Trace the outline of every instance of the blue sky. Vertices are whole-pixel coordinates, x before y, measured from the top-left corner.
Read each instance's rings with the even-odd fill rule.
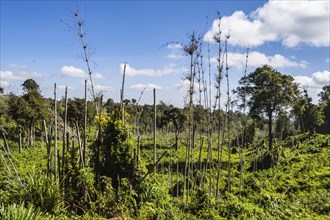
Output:
[[[53,83],[58,83],[58,97],[64,96],[64,86],[69,86],[69,97],[83,97],[83,82],[87,77],[86,65],[82,59],[82,47],[77,36],[67,24],[75,26],[73,12],[76,8],[84,19],[85,39],[91,54],[93,77],[95,88],[107,98],[111,98],[118,102],[121,83],[123,62],[127,63],[127,75],[125,85],[125,98],[138,99],[141,91],[146,88],[140,103],[152,103],[152,88],[157,88],[158,100],[179,106],[183,106],[186,93],[186,82],[183,77],[189,72],[189,59],[175,42],[185,43],[189,41],[188,37],[193,31],[202,37],[206,65],[207,61],[207,45],[210,45],[211,54],[212,74],[215,74],[215,64],[217,48],[211,39],[217,30],[217,10],[222,13],[221,25],[223,34],[230,33],[229,45],[230,89],[236,88],[243,73],[242,65],[245,61],[245,52],[247,45],[250,49],[248,68],[249,73],[262,64],[269,64],[283,73],[292,75],[302,88],[306,86],[315,103],[321,87],[330,83],[329,52],[330,39],[329,34],[329,1],[149,1],[1,1],[0,67],[1,75],[1,86],[5,88],[6,93],[13,92],[20,95],[22,91],[20,86],[25,79],[32,78],[38,82],[45,97],[53,97]],[[223,95],[225,90],[225,83],[223,82]]]

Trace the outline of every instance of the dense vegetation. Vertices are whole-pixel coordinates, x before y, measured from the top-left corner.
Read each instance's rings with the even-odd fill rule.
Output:
[[[182,109],[160,101],[151,105],[140,105],[136,99],[129,100],[124,98],[125,72],[123,76],[123,84],[120,104],[110,99],[103,101],[102,95],[95,94],[91,81],[93,100],[77,98],[68,99],[66,94],[60,101],[56,96],[56,83],[54,99],[43,97],[38,84],[31,78],[22,83],[23,95],[5,94],[0,89],[0,129],[1,135],[0,148],[0,219],[7,219],[176,219],[327,219],[330,213],[330,128],[330,86],[325,86],[319,95],[320,99],[318,104],[313,103],[306,90],[300,91],[292,77],[281,73],[266,64],[249,73],[245,73],[234,92],[235,96],[230,94],[229,69],[227,62],[227,36],[222,36],[220,31],[214,37],[218,54],[218,64],[214,79],[216,94],[214,98],[210,95],[212,78],[204,72],[201,42],[192,34],[183,51],[191,58],[190,71],[186,77],[190,83],[187,93],[187,101]],[[82,24],[76,12],[78,24],[78,34],[83,39]],[[222,81],[226,81],[226,97],[221,94]],[[226,100],[225,109],[221,108],[221,98]],[[93,75],[86,59],[90,80]],[[84,52],[87,47],[82,39]]]

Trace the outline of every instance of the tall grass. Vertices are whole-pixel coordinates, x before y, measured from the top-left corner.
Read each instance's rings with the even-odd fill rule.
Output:
[[[15,204],[12,204],[7,206],[3,204],[0,205],[0,219],[3,220],[36,220],[43,219],[44,215],[39,208],[35,208],[34,206],[30,204],[27,208],[23,205],[25,204],[23,203],[19,205]]]
[[[9,201],[15,203],[20,204],[23,202],[25,202],[39,208],[43,211],[50,213],[57,213],[63,211],[64,207],[64,202],[62,196],[61,197],[60,183],[52,178],[43,173],[37,173],[33,172],[26,175],[23,179],[23,187],[14,179],[8,179],[7,182],[6,187],[9,193]]]

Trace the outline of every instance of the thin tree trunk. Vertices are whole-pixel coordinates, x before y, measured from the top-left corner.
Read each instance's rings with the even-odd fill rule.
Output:
[[[243,172],[244,170],[244,161],[242,148],[245,149],[246,149],[246,143],[247,145],[246,138],[246,130],[247,124],[246,107],[247,103],[246,102],[246,92],[244,89],[243,104],[243,129],[242,146],[239,145],[239,143],[238,143],[239,147],[240,163],[240,196],[242,195],[244,180]],[[244,77],[248,76],[247,75],[248,58],[249,54],[249,48],[248,46],[246,53],[246,59],[244,71]],[[239,142],[239,138],[238,137],[238,142]]]
[[[76,122],[75,126],[76,126],[78,141],[79,150],[79,154],[80,168],[84,168],[85,166],[84,167],[83,154],[83,148],[80,135],[79,126],[78,122]]]
[[[62,176],[63,178],[65,174],[64,171],[65,161],[66,145],[66,141],[67,125],[67,117],[68,101],[68,93],[67,95],[68,89],[66,85],[65,90],[65,104],[64,121],[64,127],[63,138],[62,155]]]
[[[125,117],[124,102],[124,86],[125,82],[126,66],[126,61],[124,65],[123,76],[122,82],[121,95],[121,102],[122,118],[122,123],[124,126],[125,122]]]
[[[22,134],[23,133],[19,132],[19,153],[23,152],[22,151]]]
[[[173,146],[171,146],[170,153],[170,161],[168,169],[169,173],[169,182],[171,186],[172,184],[172,160],[173,160],[172,156],[172,152]]]
[[[17,177],[17,179],[22,187],[23,187],[23,185],[19,175],[15,166],[11,158],[10,152],[7,151],[8,148],[9,149],[8,145],[7,148],[7,150],[4,146],[2,146],[2,147],[6,154],[5,154],[7,157],[11,165],[14,170],[15,173]],[[8,169],[9,171],[10,173],[10,169]],[[3,134],[4,136],[4,133]]]
[[[272,112],[269,112],[268,115],[268,134],[269,132],[268,136],[269,144],[268,143],[270,153],[272,150]]]
[[[176,175],[177,173],[176,180],[177,184],[176,185],[176,197],[178,200],[179,196],[179,162],[177,159],[176,170]]]
[[[58,151],[57,140],[57,100],[56,87],[56,83],[54,83],[54,121],[55,125],[54,130],[54,175],[56,181],[57,179],[57,155]]]
[[[72,170],[75,170],[76,166],[75,159],[75,147],[74,140],[72,137],[71,146],[71,162]],[[69,138],[68,139],[69,141]]]
[[[154,107],[154,125],[153,129],[154,143],[154,148],[153,152],[154,156],[153,157],[155,165],[157,160],[157,154],[156,156],[157,152],[156,139],[156,90],[154,87],[153,91]],[[157,172],[157,166],[154,166],[154,174],[158,173]]]
[[[8,175],[10,177],[12,177],[12,174],[10,168],[7,163],[1,151],[0,150],[0,154],[3,161],[7,169]]]
[[[137,165],[139,165],[140,154],[141,150],[141,139],[139,135],[138,138],[138,144],[137,159]]]
[[[194,124],[193,111],[193,103],[194,83],[194,70],[195,66],[193,61],[194,55],[194,51],[196,50],[195,45],[196,40],[194,34],[194,32],[191,37],[191,43],[189,49],[190,59],[191,57],[190,64],[190,73],[189,80],[190,78],[189,93],[189,123],[188,134],[187,155],[187,171],[185,175],[187,178],[187,182],[186,186],[187,190],[186,195],[186,206],[188,205],[189,193],[189,186],[191,170],[191,157],[192,152],[191,151],[193,142],[193,128]]]
[[[96,154],[95,163],[95,170],[96,176],[95,174],[96,180],[96,185],[98,185],[99,178],[100,166],[100,155],[101,137],[101,121],[99,121],[98,126],[98,141]],[[103,100],[103,96],[101,94],[100,101],[100,109],[98,111],[99,116],[99,120],[101,120],[102,105]]]
[[[200,132],[200,142],[199,153],[198,162],[199,166],[199,170],[202,170],[202,149],[204,140],[202,136],[202,132]]]
[[[51,172],[51,148],[48,134],[47,129],[46,121],[44,120],[43,119],[45,134],[45,139],[47,150],[47,174],[50,174]]]
[[[217,139],[218,143],[217,156],[217,172],[216,189],[216,198],[219,198],[219,184],[220,178],[221,162],[222,162],[221,159],[222,151],[220,139],[221,133],[221,119],[220,102],[220,86],[218,92],[219,97],[218,110],[219,110],[218,117],[218,134]]]
[[[78,14],[78,10],[77,12],[76,10],[74,14],[77,20],[78,28],[77,33],[80,38],[83,49],[84,60],[86,64],[89,76],[89,77],[91,84],[92,93],[94,101],[96,100],[96,96],[94,88],[94,86],[92,78],[92,69],[91,71],[89,56],[87,50],[87,46],[84,38],[85,34],[83,28],[83,26],[84,22],[83,22]],[[96,111],[98,111],[98,109],[96,106]]]
[[[228,43],[229,35],[226,36],[225,47],[225,59],[227,84],[227,135],[228,161],[228,180],[227,178],[228,191],[230,194],[231,190],[231,155],[230,140],[231,128],[230,110],[231,104],[230,95],[229,80],[229,76],[228,69],[229,71],[228,62],[228,51],[227,47]]]
[[[2,128],[1,131],[5,147],[5,150],[7,154],[11,155],[11,153],[6,137],[5,132]]]
[[[222,51],[221,38],[221,16],[219,12],[218,13],[218,32],[216,36],[214,37],[218,43],[218,64],[217,68],[218,72],[217,81],[217,87],[218,111],[218,133],[217,140],[218,144],[217,155],[217,170],[216,189],[216,198],[219,198],[219,186],[220,176],[221,166],[222,150],[220,137],[221,135],[221,82],[222,78],[223,60],[221,60]],[[216,103],[215,106],[216,108]]]
[[[243,165],[244,167],[243,162],[243,155],[242,148],[239,137],[237,137],[237,143],[239,150],[240,166],[240,173],[239,178],[240,176],[240,182],[239,187],[240,185],[240,192],[239,190],[240,196],[240,197],[242,196],[243,186]]]
[[[83,161],[85,165],[86,163],[86,148],[87,148],[86,144],[86,140],[87,124],[87,80],[85,80],[85,92],[84,96],[85,94],[84,100],[85,98],[84,102],[85,100],[84,107],[84,133],[83,148],[84,146],[83,151]]]

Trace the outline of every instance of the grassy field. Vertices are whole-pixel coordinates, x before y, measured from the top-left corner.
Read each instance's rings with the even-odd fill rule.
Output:
[[[135,214],[137,219],[278,219],[329,219],[330,209],[330,146],[330,135],[316,135],[304,134],[291,137],[280,143],[275,144],[274,151],[277,156],[276,163],[269,165],[269,156],[264,146],[252,146],[242,150],[244,161],[242,180],[242,187],[240,191],[240,160],[238,149],[234,147],[231,150],[231,193],[227,189],[228,164],[227,149],[223,149],[219,186],[220,192],[218,198],[215,198],[215,189],[217,173],[217,148],[215,142],[213,148],[213,168],[206,167],[207,149],[205,142],[202,147],[202,169],[199,169],[200,164],[198,163],[199,147],[195,146],[193,153],[194,179],[185,183],[189,185],[191,190],[186,204],[186,190],[184,190],[184,174],[186,150],[183,137],[180,141],[178,151],[173,147],[174,141],[174,134],[168,133],[158,133],[157,154],[159,158],[163,152],[167,152],[158,165],[156,176],[151,172],[141,184],[141,187],[145,188],[143,195],[134,195],[139,203]],[[38,206],[47,206],[48,200],[56,201],[57,185],[46,181],[42,177],[46,169],[47,158],[46,147],[39,141],[35,147],[24,148],[22,153],[18,153],[17,146],[11,142],[11,151],[12,161],[16,168],[21,181],[30,187],[30,194],[25,198],[20,198],[20,202],[32,203],[35,207],[22,207],[2,206],[1,215],[12,210],[23,209],[27,210],[33,209],[35,213],[46,219],[57,218],[99,218],[96,212],[88,212],[83,217],[79,217],[66,212],[65,208],[68,204],[61,200],[55,212],[40,211]],[[8,159],[0,161],[1,182],[0,195],[1,201],[10,202],[15,194],[20,195],[20,189],[15,172],[9,174],[4,162],[9,166]],[[141,149],[139,161],[143,173],[153,170],[153,139],[145,135],[141,140]],[[47,195],[42,202],[34,197]],[[129,207],[129,201],[122,201],[124,206]],[[125,215],[125,209],[122,209],[122,217],[132,218]]]

